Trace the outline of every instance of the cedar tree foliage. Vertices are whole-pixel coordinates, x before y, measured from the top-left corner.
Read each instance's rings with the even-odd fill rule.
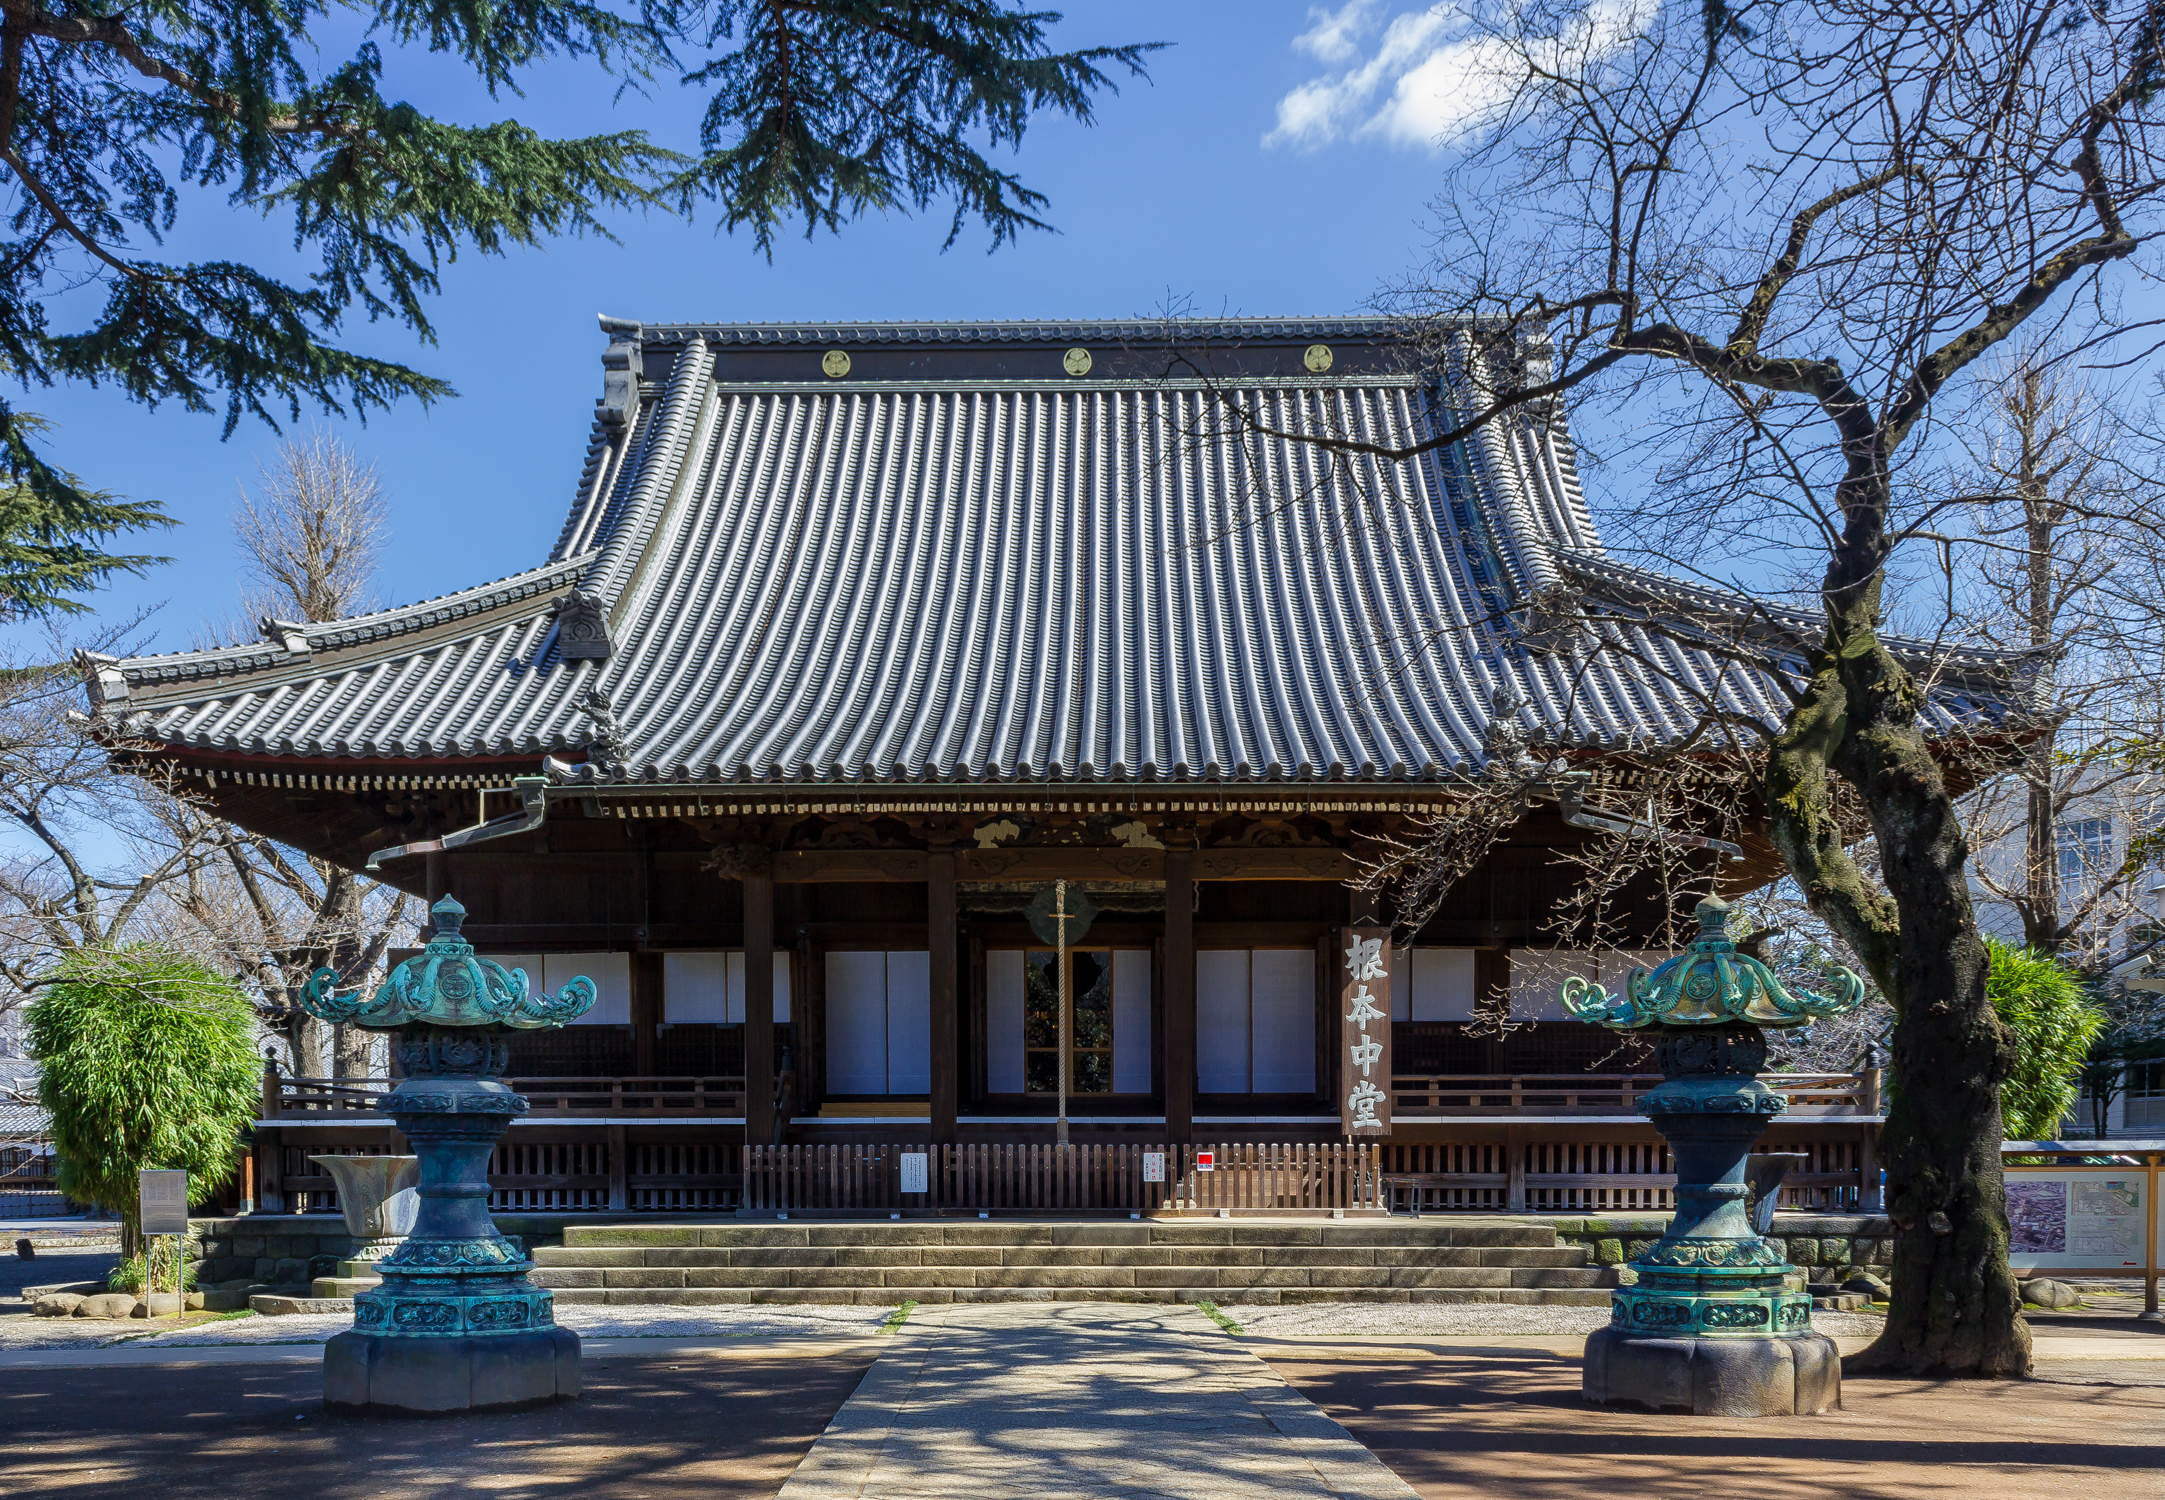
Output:
[[[1990,962],[1987,990],[1998,1016],[2016,1038],[2016,1063],[2000,1090],[2007,1138],[2053,1140],[2077,1101],[2081,1071],[2091,1047],[2105,1027],[2107,1018],[2091,1001],[2079,979],[2050,953],[1986,938]]]
[[[1669,683],[1700,698],[1698,727],[1671,741],[1677,752],[1756,765],[1757,816],[1810,907],[1894,1007],[1894,1100],[1882,1140],[1896,1244],[1886,1331],[1850,1367],[1993,1377],[2026,1373],[2031,1350],[2008,1257],[2000,1088],[2016,1067],[2015,1039],[1986,996],[1988,960],[1965,882],[1969,845],[1948,786],[1946,729],[1926,733],[1927,697],[1946,654],[1899,640],[1911,554],[1932,554],[1961,501],[1917,482],[1935,448],[1941,397],[1963,401],[1989,352],[2019,333],[2099,363],[2145,357],[2150,343],[2113,300],[2155,257],[2148,247],[2165,227],[2165,143],[2157,139],[2165,0],[1728,0],[1588,6],[1581,0],[1471,0],[1455,55],[1476,74],[1462,96],[1475,115],[1450,139],[1434,257],[1390,298],[1414,343],[1460,376],[1430,432],[1395,434],[1288,432],[1355,470],[1405,463],[1496,426],[1508,442],[1572,407],[1607,401],[1625,440],[1655,451],[1640,492],[1602,501],[1610,543],[1663,571],[1714,582],[1735,605],[1708,605],[1677,631],[1786,700],[1778,719],[1743,708],[1749,700],[1619,641],[1619,613],[1665,630],[1676,591],[1648,586],[1646,606],[1561,585],[1533,603],[1510,671]],[[1257,437],[1285,425],[1227,395],[1219,419]],[[1997,698],[2024,705],[2024,674],[2012,664]],[[1973,711],[1943,696],[1936,723]],[[1795,612],[1769,598],[1794,579]]]
[[[72,379],[116,387],[134,402],[223,412],[228,435],[242,416],[297,418],[304,406],[363,414],[404,397],[430,402],[452,393],[443,380],[337,342],[348,314],[394,321],[426,340],[442,265],[463,251],[494,255],[564,234],[605,233],[610,213],[654,206],[716,213],[725,229],[749,228],[762,250],[791,215],[831,232],[859,214],[954,202],[949,243],[973,214],[999,244],[1043,223],[1046,199],[986,155],[1019,141],[1033,113],[1050,110],[1088,123],[1111,70],[1142,74],[1145,44],[1053,52],[1046,34],[1061,17],[995,0],[264,0],[0,0],[0,176],[10,195],[0,258],[0,365],[24,388]],[[597,84],[636,92],[672,74],[711,92],[694,151],[679,153],[637,129],[552,140],[510,118],[474,125],[436,118],[385,92],[387,68],[403,50],[451,54],[498,96],[536,65],[571,58],[594,68]],[[24,609],[143,558],[104,557],[97,539],[166,519],[87,492],[35,450],[23,415],[0,402],[1,535],[63,550],[48,569],[0,600]],[[183,209],[209,210],[216,194],[226,209],[287,222],[299,276],[234,259],[171,261],[158,254]],[[342,60],[321,50],[323,31],[359,22],[365,38]],[[94,313],[77,322],[74,311],[91,288]]]
[[[201,1197],[228,1181],[237,1165],[237,1140],[260,1104],[261,1066],[255,1052],[255,1011],[236,985],[184,955],[147,946],[112,950],[80,950],[68,956],[27,1012],[29,1046],[40,1066],[39,1101],[51,1116],[60,1191],[70,1199],[118,1212],[123,1222],[124,1253],[132,1253],[139,1238],[137,1172],[146,1169],[186,1169],[193,1195]]]

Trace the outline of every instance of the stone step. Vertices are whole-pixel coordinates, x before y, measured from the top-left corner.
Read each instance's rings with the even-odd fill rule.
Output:
[[[1379,1302],[1451,1305],[1538,1305],[1606,1308],[1610,1300],[1607,1290],[1571,1288],[1419,1288],[1373,1289],[1265,1287],[1231,1289],[1199,1286],[944,1287],[898,1286],[857,1288],[753,1287],[633,1288],[576,1288],[559,1290],[555,1296],[564,1305],[601,1306],[800,1304],[891,1306],[907,1302],[930,1303],[1034,1301],[1086,1301],[1176,1303],[1208,1301],[1229,1306],[1306,1304],[1324,1302]]]
[[[1493,1267],[1575,1269],[1587,1266],[1587,1251],[1577,1245],[1539,1248],[1392,1246],[1089,1246],[905,1245],[866,1247],[636,1247],[541,1246],[532,1253],[537,1265],[549,1268],[788,1269],[1027,1266],[1289,1266],[1338,1268],[1405,1267]]]
[[[724,1288],[873,1290],[897,1287],[1032,1289],[1062,1287],[1205,1288],[1229,1291],[1258,1288],[1328,1289],[1349,1292],[1424,1289],[1601,1289],[1615,1284],[1614,1274],[1601,1268],[1507,1267],[1324,1267],[1279,1265],[1123,1267],[1087,1266],[938,1267],[541,1267],[532,1274],[536,1283],[556,1290],[664,1291]]]
[[[1429,1218],[1423,1219],[1251,1223],[1213,1219],[1110,1222],[991,1220],[986,1221],[844,1222],[568,1225],[564,1230],[564,1248],[851,1248],[948,1246],[1137,1247],[1164,1245],[1227,1247],[1396,1248],[1416,1247],[1556,1249],[1557,1231],[1549,1225]]]

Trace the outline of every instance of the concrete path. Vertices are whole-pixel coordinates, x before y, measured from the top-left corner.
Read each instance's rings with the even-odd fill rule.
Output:
[[[1414,1492],[1341,1427],[1191,1307],[1042,1302],[919,1309],[782,1488],[779,1500],[1098,1500],[1219,1500],[1414,1500]]]

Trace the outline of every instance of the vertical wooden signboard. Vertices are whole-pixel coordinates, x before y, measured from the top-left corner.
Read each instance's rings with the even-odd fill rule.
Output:
[[[1389,928],[1382,927],[1352,927],[1341,929],[1345,944],[1339,959],[1339,1008],[1342,1030],[1340,1094],[1342,1133],[1353,1139],[1387,1137],[1391,1129],[1392,1072],[1390,1002],[1391,993]]]
[[[152,1272],[157,1259],[147,1241],[151,1236],[174,1236],[174,1287],[177,1312],[185,1307],[184,1238],[188,1229],[188,1174],[183,1170],[146,1169],[139,1172],[139,1230],[146,1240],[144,1248],[146,1270],[145,1295],[147,1305],[150,1294],[163,1291]]]

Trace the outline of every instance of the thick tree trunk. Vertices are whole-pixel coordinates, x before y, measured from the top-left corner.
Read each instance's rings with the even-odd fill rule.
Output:
[[[1986,994],[1987,959],[1965,883],[1968,848],[1951,798],[1917,723],[1922,690],[1876,637],[1882,559],[1879,538],[1860,525],[1858,546],[1837,548],[1828,575],[1829,627],[1810,681],[1769,756],[1767,790],[1774,838],[1811,904],[1851,944],[1897,1012],[1893,1062],[1895,1094],[1882,1140],[1889,1216],[1897,1228],[1887,1329],[1848,1368],[1929,1375],[2018,1376],[2029,1370],[2030,1341],[2009,1259],[1999,1089],[2012,1064],[2012,1045]],[[1829,771],[1856,790],[1875,830],[1886,893],[1875,889],[1842,846]]]
[[[333,1024],[331,1037],[332,1077],[339,1080],[364,1079],[371,1075],[373,1034],[356,1026]]]
[[[1921,736],[1913,725],[1881,727],[1861,737],[1869,808],[1882,853],[1884,877],[1901,915],[1896,983],[1900,998],[1893,1057],[1896,1087],[1881,1145],[1888,1172],[1887,1213],[1896,1226],[1892,1300],[1886,1329],[1870,1348],[1849,1362],[1852,1369],[2001,1377],[2026,1375],[2030,1367],[2030,1337],[2008,1255],[2009,1235],[2002,1164],[2001,1084],[2012,1068],[2012,1045],[1985,992],[1989,960],[1976,926],[1964,872],[1967,851],[1954,808]]]

